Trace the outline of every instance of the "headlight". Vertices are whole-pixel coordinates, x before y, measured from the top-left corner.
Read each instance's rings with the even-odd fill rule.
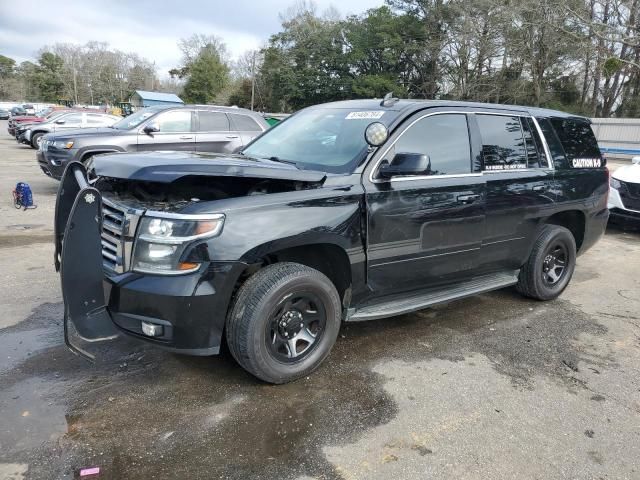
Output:
[[[73,141],[65,140],[56,140],[51,143],[51,145],[58,149],[70,149],[73,147],[74,143]]]
[[[611,188],[612,188],[617,190],[621,188],[622,185],[620,181],[612,177],[610,177],[610,183],[609,181]]]
[[[224,222],[224,215],[220,214],[204,215],[183,215],[174,217],[170,215],[159,215],[154,216],[146,216],[142,218],[139,226],[132,263],[135,271],[150,273],[176,274],[192,272],[199,268],[199,263],[182,262],[181,258],[186,248],[190,242],[199,239],[214,237],[221,233]]]

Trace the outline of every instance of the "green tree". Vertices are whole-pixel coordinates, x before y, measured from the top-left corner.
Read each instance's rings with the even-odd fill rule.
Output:
[[[189,66],[188,78],[183,91],[184,101],[192,103],[213,103],[218,95],[226,86],[229,80],[229,68],[223,60],[217,47],[213,44],[208,44],[202,48],[197,56]]]
[[[61,97],[64,90],[64,84],[61,77],[64,63],[61,57],[50,52],[43,52],[38,60],[38,66],[36,82],[39,92],[38,98],[47,102],[54,102]]]

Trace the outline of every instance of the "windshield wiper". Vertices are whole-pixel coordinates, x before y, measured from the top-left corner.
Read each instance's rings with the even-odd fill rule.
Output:
[[[293,165],[297,167],[297,163],[291,160],[282,159],[276,156],[272,156],[267,158],[269,160],[277,162],[282,163]]]

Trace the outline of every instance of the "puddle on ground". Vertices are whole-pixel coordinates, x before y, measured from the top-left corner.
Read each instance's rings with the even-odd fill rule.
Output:
[[[29,356],[0,378],[0,389],[13,388],[32,377],[45,378],[57,389],[56,397],[66,408],[69,433],[34,450],[24,450],[3,461],[30,463],[29,478],[72,478],[78,468],[98,464],[103,470],[102,478],[271,478],[288,479],[306,475],[321,479],[343,478],[326,459],[321,447],[354,442],[368,430],[393,420],[399,408],[383,387],[384,378],[373,371],[373,366],[392,361],[414,362],[441,359],[457,362],[477,352],[485,355],[495,370],[507,377],[516,388],[531,388],[534,375],[550,376],[565,382],[568,389],[583,388],[573,375],[583,355],[574,341],[581,333],[603,334],[606,330],[571,304],[561,300],[545,303],[524,299],[512,290],[505,290],[394,318],[344,326],[331,356],[315,374],[289,385],[273,386],[261,383],[239,368],[227,352],[217,357],[188,357],[171,354],[124,338],[104,347],[104,361],[92,365],[73,355],[60,344]],[[36,316],[13,329],[27,333],[45,320]],[[611,359],[589,357],[589,362],[611,363]]]
[[[2,411],[2,422],[0,422],[0,462],[8,461],[13,453],[38,448],[45,442],[54,442],[66,433],[67,427],[65,416],[66,406],[59,403],[52,395],[50,382],[42,378],[34,377],[17,383],[9,388],[0,388],[0,411]]]
[[[14,234],[10,235],[4,235],[0,236],[0,248],[4,248],[21,247],[38,243],[49,243],[53,246],[53,238],[54,238],[52,234],[45,235],[41,234],[37,235],[17,235]]]

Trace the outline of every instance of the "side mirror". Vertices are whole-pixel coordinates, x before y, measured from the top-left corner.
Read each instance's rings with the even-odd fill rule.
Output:
[[[364,133],[366,142],[373,147],[377,147],[383,144],[387,140],[388,136],[388,130],[386,126],[380,122],[373,122],[367,126]]]
[[[632,157],[632,164],[639,165],[640,165],[640,156],[636,156]]]
[[[58,119],[60,120],[56,120],[55,123],[61,125],[65,123],[65,120],[63,119]]]
[[[390,163],[383,163],[379,171],[379,175],[383,178],[391,178],[397,176],[428,175],[431,169],[430,158],[427,154],[399,152],[393,158]]]
[[[151,135],[151,134],[159,132],[160,130],[159,124],[155,122],[149,122],[143,129],[143,130],[146,134]]]

